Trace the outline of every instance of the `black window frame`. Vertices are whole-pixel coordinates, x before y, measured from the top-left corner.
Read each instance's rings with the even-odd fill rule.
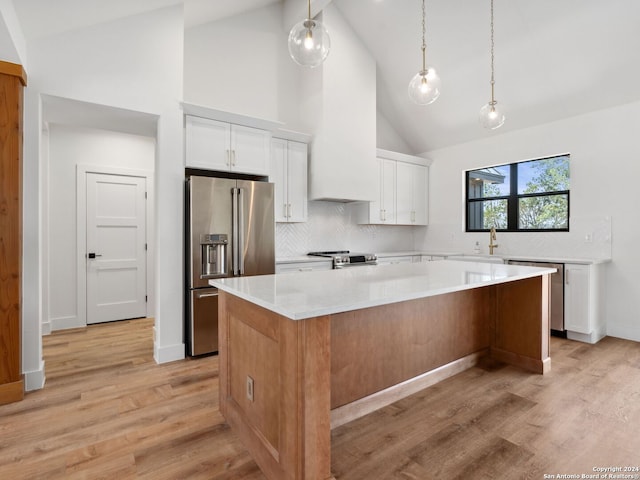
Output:
[[[501,200],[507,200],[507,228],[495,228],[499,232],[570,232],[570,189],[557,191],[542,192],[522,194],[518,194],[518,165],[535,161],[564,157],[568,157],[570,162],[570,153],[563,154],[525,160],[508,164],[493,165],[492,167],[501,167],[509,166],[509,180],[510,186],[508,195],[504,195],[487,197],[469,198],[470,191],[469,186],[469,177],[472,172],[491,167],[476,168],[465,171],[465,231],[470,233],[477,232],[488,232],[491,228],[486,228],[476,229],[470,228],[470,217],[469,213],[471,204],[488,201]],[[567,228],[545,228],[541,229],[519,228],[519,200],[523,198],[536,198],[548,196],[557,196],[560,195],[566,195],[567,199]]]

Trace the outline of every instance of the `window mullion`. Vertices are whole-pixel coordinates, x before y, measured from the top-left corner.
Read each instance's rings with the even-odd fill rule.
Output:
[[[510,164],[510,192],[507,205],[508,212],[507,217],[507,230],[517,230],[519,225],[518,224],[518,174],[517,164]]]

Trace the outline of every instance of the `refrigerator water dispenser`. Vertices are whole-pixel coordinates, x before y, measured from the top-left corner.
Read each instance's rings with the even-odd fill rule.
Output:
[[[227,263],[227,251],[228,239],[226,234],[206,234],[201,236],[200,242],[201,246],[202,269],[200,278],[209,278],[224,277],[228,276]]]

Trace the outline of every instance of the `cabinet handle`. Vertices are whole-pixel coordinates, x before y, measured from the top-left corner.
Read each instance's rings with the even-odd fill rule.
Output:
[[[291,205],[289,202],[288,207],[288,211],[287,218],[291,218]]]
[[[565,282],[568,286],[569,284],[569,270],[565,270]]]
[[[226,151],[226,165],[230,165],[230,151],[228,148]]]
[[[232,150],[232,166],[236,166],[236,151],[234,150]]]
[[[285,202],[283,205],[283,214],[284,218],[287,218],[287,205]]]
[[[411,220],[414,224],[415,222],[415,211],[411,211]]]
[[[301,272],[310,271],[314,270],[310,267],[302,267],[298,269]]]

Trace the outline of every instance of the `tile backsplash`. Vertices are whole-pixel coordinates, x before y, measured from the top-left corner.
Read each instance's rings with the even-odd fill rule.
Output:
[[[370,252],[401,251],[414,249],[414,229],[426,229],[426,227],[396,226],[384,225],[357,225],[353,219],[351,204],[321,201],[308,201],[308,221],[304,223],[276,223],[276,254],[277,258],[305,255],[311,251],[334,250],[344,250]]]

